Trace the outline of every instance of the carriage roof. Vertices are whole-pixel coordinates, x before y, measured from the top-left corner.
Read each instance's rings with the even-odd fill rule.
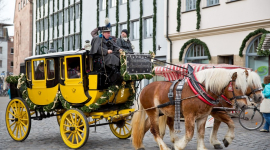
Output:
[[[78,51],[69,51],[59,52],[46,54],[42,55],[38,55],[25,58],[26,61],[29,60],[41,58],[50,58],[61,57],[71,55],[81,55],[87,52],[85,51],[87,50],[80,50]]]
[[[238,66],[234,65],[226,64],[198,64],[190,63],[187,63],[183,64],[177,65],[180,66],[178,67],[174,65],[170,65],[163,67],[155,67],[155,74],[158,76],[163,76],[168,81],[172,81],[184,78],[183,74],[187,74],[187,70],[183,68],[186,68],[190,65],[194,68],[194,71],[195,73],[201,70],[213,68],[217,68],[232,69],[236,69],[240,68],[244,69],[246,68]],[[247,68],[246,69],[251,70],[253,69]],[[182,68],[180,68],[180,67],[184,67]]]

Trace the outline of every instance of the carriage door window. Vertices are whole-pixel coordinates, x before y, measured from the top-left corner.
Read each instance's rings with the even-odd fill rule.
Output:
[[[78,57],[74,57],[72,58],[67,58],[66,61],[68,76],[69,79],[80,78],[81,78],[81,71],[80,62],[80,58]]]
[[[26,73],[27,79],[27,80],[31,81],[32,79],[32,70],[31,63],[29,60],[27,63],[26,61],[26,65],[27,69],[26,67],[27,71],[27,75]]]
[[[60,75],[61,79],[65,79],[65,73],[64,60],[62,57],[60,60]]]
[[[93,70],[92,57],[90,56],[86,56],[85,61],[85,69],[86,73],[89,73],[90,71],[94,71]]]
[[[47,66],[47,78],[48,80],[52,80],[55,79],[55,68],[54,59],[51,59],[47,60],[47,64],[46,62]]]
[[[40,61],[34,61],[33,64],[34,62],[34,67],[35,71],[34,78],[36,80],[44,80],[45,79],[44,68],[44,61],[42,60],[38,60]]]

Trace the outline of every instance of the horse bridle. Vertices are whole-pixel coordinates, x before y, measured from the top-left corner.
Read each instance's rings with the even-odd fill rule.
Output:
[[[248,94],[245,95],[250,96],[252,94],[257,94],[254,92],[261,91],[264,89],[260,87],[255,89],[251,88],[251,92]]]
[[[244,95],[239,96],[235,96],[233,85],[233,84],[230,83],[235,82],[235,80],[232,80],[228,83],[232,85],[232,91],[231,91],[233,95],[233,97],[228,99],[231,100],[229,101],[236,99],[234,100],[246,98],[246,96]],[[225,89],[227,86],[224,88]]]

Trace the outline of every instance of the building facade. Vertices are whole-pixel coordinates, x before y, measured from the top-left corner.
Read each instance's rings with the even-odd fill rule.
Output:
[[[14,60],[13,62],[14,56],[13,57],[14,53],[14,38],[13,36],[9,36],[8,42],[7,57],[7,71],[8,73],[6,74],[11,75],[13,74]]]
[[[23,63],[25,58],[33,55],[33,49],[32,45],[33,41],[33,25],[33,18],[32,13],[33,15],[33,9],[32,0],[16,0],[14,14],[14,42],[13,67],[13,71],[14,75],[18,75],[20,72],[20,64]]]
[[[0,75],[2,76],[6,76],[7,71],[8,71],[7,67],[8,61],[7,57],[8,51],[8,32],[7,28],[4,27],[6,26],[10,26],[10,24],[0,23]]]
[[[257,70],[262,79],[264,76],[268,75],[269,61],[268,57],[258,55],[256,50],[260,41],[261,35],[266,31],[270,31],[270,9],[268,9],[270,2],[269,0],[262,0],[259,2],[256,0],[201,0],[200,5],[199,3],[200,8],[196,9],[196,0],[181,0],[181,6],[179,5],[178,0],[171,0],[169,4],[169,37],[172,41],[172,54],[167,50],[167,56],[172,56],[172,62],[177,64],[188,63],[206,63],[219,64],[221,63],[232,64]],[[177,13],[177,8],[179,11],[181,13]],[[178,33],[177,28],[181,30]],[[168,62],[171,59],[167,58]]]

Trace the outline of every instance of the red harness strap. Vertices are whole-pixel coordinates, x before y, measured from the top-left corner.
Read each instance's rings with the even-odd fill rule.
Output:
[[[206,95],[213,100],[217,100],[215,99],[211,96],[208,94]],[[206,92],[203,87],[199,84],[199,85],[204,92],[206,93]],[[194,73],[194,76],[196,80],[197,81],[198,81],[196,75]]]
[[[232,105],[234,105],[227,99],[228,98],[223,95],[220,96],[228,103]]]
[[[197,95],[198,93],[192,85],[188,77],[187,80],[188,84],[193,92],[193,93]],[[205,103],[211,106],[212,106],[214,105],[210,103],[201,96],[200,95],[197,97]],[[202,89],[203,89],[203,88],[202,87]]]

